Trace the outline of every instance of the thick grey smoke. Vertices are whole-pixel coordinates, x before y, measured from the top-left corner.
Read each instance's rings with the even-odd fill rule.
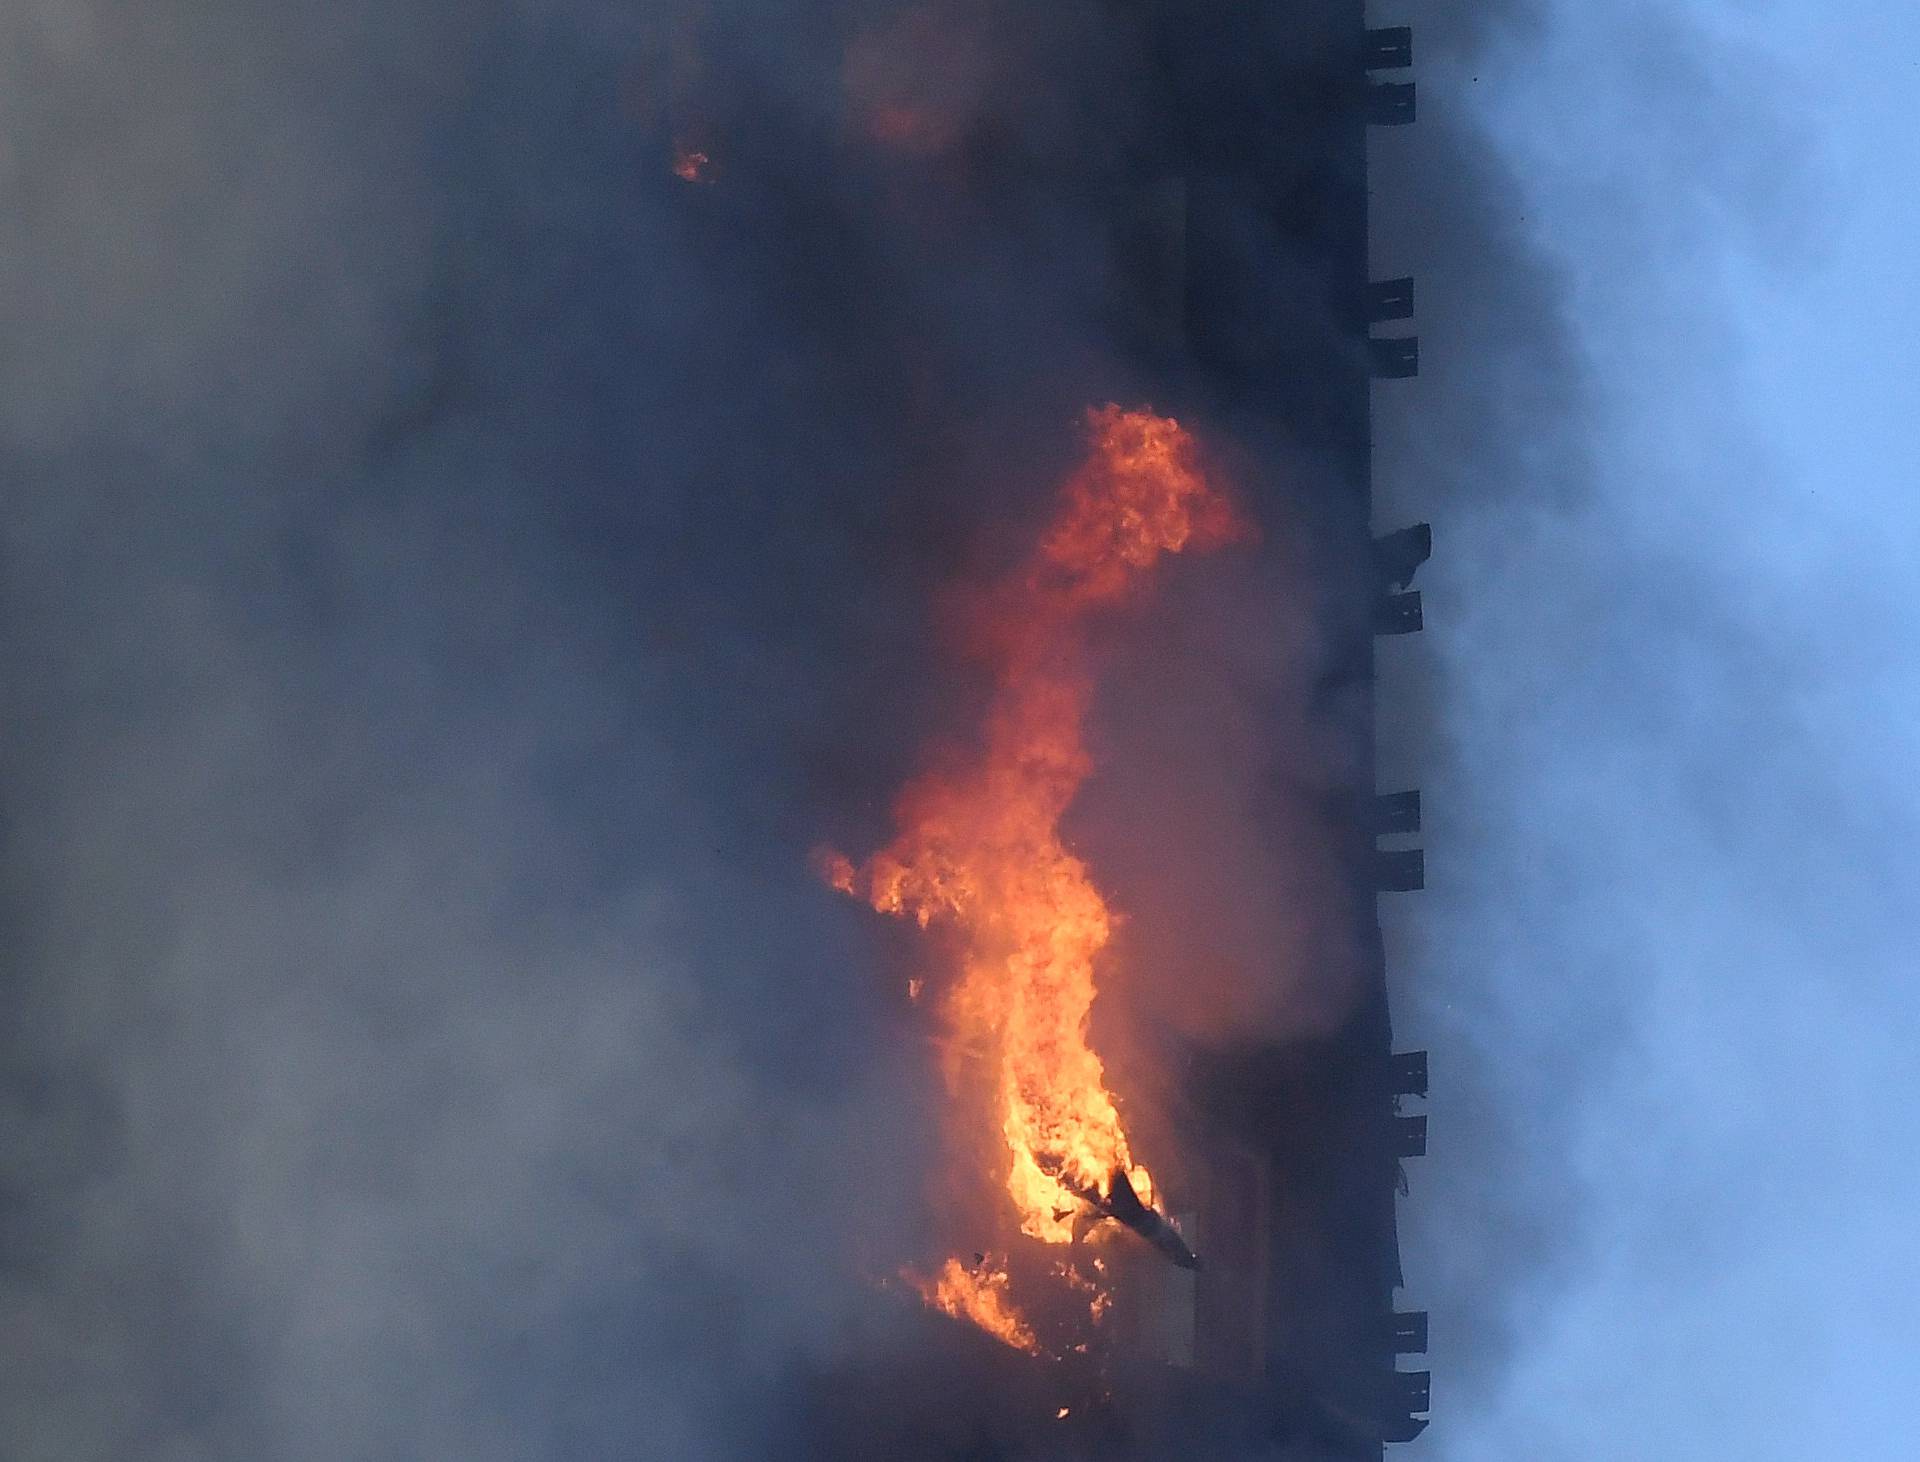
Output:
[[[164,15],[65,0],[5,20],[8,221],[0,441],[5,456],[3,781],[11,1020],[3,1064],[7,1341],[0,1447],[21,1459],[754,1455],[777,1443],[794,1371],[880,1350],[891,1312],[875,1292],[923,1223],[933,1064],[896,1007],[902,940],[824,896],[806,867],[812,844],[877,844],[889,795],[970,688],[921,664],[941,636],[933,584],[986,577],[1016,554],[1093,390],[1120,390],[1088,264],[1106,247],[1065,178],[1101,174],[1138,141],[1112,77],[1141,42],[1103,6],[872,7],[829,26],[764,5],[262,8],[235,2]],[[1319,646],[1300,607],[1304,552],[1174,600],[1115,693],[1113,779],[1082,828],[1131,895],[1141,949],[1192,970],[1177,1020],[1270,1033],[1336,1024],[1352,991],[1313,986],[1347,959],[1301,898],[1243,923],[1235,888],[1323,886],[1310,838],[1253,838],[1240,805],[1274,768],[1315,797],[1365,774],[1302,702]],[[909,127],[1032,152],[1046,185],[956,208],[901,169],[820,169],[852,106],[883,110],[899,93],[924,109]],[[1150,809],[1185,883],[1129,850],[1121,803]],[[1212,771],[1177,804],[1152,768],[1179,753]],[[674,148],[710,148],[718,187],[675,178]],[[1279,966],[1307,973],[1268,993],[1246,977]],[[1167,941],[1184,916],[1215,939]]]
[[[887,1075],[869,951],[806,874],[822,768],[804,738],[838,746],[860,687],[827,668],[821,641],[875,617],[820,613],[862,548],[860,521],[823,512],[804,465],[752,459],[775,434],[727,443],[696,405],[766,299],[730,300],[676,227],[653,134],[623,119],[622,62],[646,71],[650,26],[607,27],[590,15],[411,5],[168,11],[70,1],[8,11],[0,450],[4,450],[4,827],[8,1017],[0,1080],[5,1381],[0,1381],[0,1452],[24,1459],[748,1455],[795,1347],[824,1351],[867,1285],[865,1242],[909,1226],[910,1151],[917,1142],[913,1079]],[[723,383],[752,406],[806,368],[800,331],[768,330],[763,371]]]
[[[1130,145],[1107,75],[1136,41],[1098,5],[933,7],[892,25],[750,3],[151,7],[45,0],[0,18],[0,239],[0,826],[9,1018],[0,1051],[0,1452],[38,1459],[743,1457],[775,1446],[794,1369],[881,1350],[891,1313],[873,1287],[920,1225],[933,1070],[895,1003],[903,939],[820,894],[806,851],[882,840],[888,796],[969,687],[918,672],[940,629],[927,586],[1004,565],[1058,461],[1010,460],[1004,441],[1059,442],[1095,381],[1112,382],[1081,266],[1102,247],[1062,189],[998,200],[992,228],[938,209],[899,174],[811,172],[843,97],[934,96],[933,122],[1098,166]],[[1756,461],[1696,369],[1660,376],[1691,395],[1685,423],[1619,387],[1638,351],[1728,364],[1729,273],[1805,247],[1800,129],[1724,80],[1727,37],[1636,11],[1581,33],[1541,5],[1421,11],[1421,52],[1422,125],[1376,146],[1376,273],[1418,273],[1428,375],[1379,417],[1381,521],[1436,520],[1429,637],[1387,650],[1383,775],[1428,787],[1434,893],[1391,933],[1403,1026],[1436,1049],[1436,1157],[1417,1172],[1407,1272],[1434,1307],[1441,1429],[1453,1456],[1596,1455],[1582,1436],[1533,1425],[1592,1355],[1565,1332],[1640,1337],[1606,1307],[1688,1294],[1687,1333],[1711,1328],[1699,1249],[1768,1201],[1727,1156],[1755,1145],[1727,1088],[1766,1090],[1792,1023],[1714,1034],[1754,1007],[1798,1011],[1815,929],[1847,960],[1883,972],[1896,885],[1837,873],[1911,831],[1910,807],[1837,774],[1853,704],[1843,681],[1806,674],[1832,622],[1880,612],[1781,548],[1800,522],[1777,491],[1759,528],[1743,512]],[[1297,698],[1313,635],[1249,649],[1234,620],[1299,589],[1184,590],[1116,691],[1135,753],[1183,744],[1201,707],[1226,770],[1201,796],[1236,861],[1200,898],[1252,879],[1312,885],[1295,851],[1236,842],[1227,809],[1268,767],[1254,721],[1284,727],[1285,773],[1315,793],[1362,775]],[[1327,935],[1276,916],[1220,939],[1219,967],[1314,963]],[[1212,1011],[1265,1032],[1337,1019],[1337,998],[1308,987]],[[1868,1097],[1823,1064],[1796,1150],[1858,1123]],[[1085,834],[1110,840],[1152,938],[1151,879],[1090,800]],[[1817,1320],[1807,1271],[1750,1254],[1721,1275],[1768,1278]],[[671,148],[725,137],[714,189],[673,178]],[[1867,1139],[1816,1173],[1859,1185]],[[1828,988],[1824,1045],[1862,1008]],[[1680,95],[1720,118],[1710,140],[1680,123]],[[1731,237],[1717,280],[1680,266]],[[1619,263],[1568,240],[1586,219]],[[1585,127],[1558,147],[1561,90]],[[1583,1284],[1610,1256],[1631,1282]],[[1170,838],[1209,820],[1167,807]]]
[[[761,1455],[790,1441],[795,1380],[851,1351],[886,1355],[898,1305],[879,1288],[924,1227],[936,1065],[899,999],[905,943],[818,886],[808,849],[880,842],[890,794],[972,687],[923,663],[941,636],[934,586],[1006,567],[1074,447],[1072,423],[1127,372],[1103,356],[1098,239],[1072,191],[1046,187],[956,208],[907,169],[823,169],[855,106],[932,98],[931,124],[1097,171],[1129,143],[1115,91],[1088,84],[1137,42],[1096,6],[851,12],[832,27],[767,4],[204,7],[165,14],[61,0],[4,19],[7,226],[0,374],[3,856],[10,1016],[0,1071],[6,1357],[0,1447],[9,1457],[227,1459]],[[669,163],[708,148],[718,186],[678,179]],[[933,61],[927,27],[970,60],[948,77]]]

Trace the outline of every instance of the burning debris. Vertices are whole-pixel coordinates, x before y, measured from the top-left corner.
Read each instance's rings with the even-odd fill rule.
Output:
[[[1167,1218],[1141,1201],[1125,1171],[1116,1169],[1111,1176],[1105,1194],[1088,1193],[1087,1201],[1098,1217],[1110,1218],[1146,1240],[1180,1268],[1198,1271],[1200,1262],[1179,1232]]]
[[[971,764],[929,773],[906,787],[895,810],[900,831],[894,842],[859,867],[836,853],[825,860],[828,881],[881,911],[955,925],[964,937],[962,965],[939,1005],[955,1045],[987,1052],[989,1120],[999,1130],[1008,1154],[1004,1182],[1023,1234],[1045,1244],[1070,1244],[1100,1218],[1113,1218],[1189,1269],[1197,1262],[1177,1233],[1153,1207],[1153,1180],[1135,1158],[1100,1058],[1087,1042],[1097,959],[1109,939],[1113,918],[1086,865],[1062,841],[1059,822],[1093,768],[1082,730],[1095,687],[1086,645],[1089,616],[1136,598],[1164,555],[1222,546],[1245,529],[1199,465],[1196,444],[1178,421],[1109,404],[1089,412],[1089,456],[1065,484],[1060,510],[1022,571],[990,597],[980,635],[997,671],[979,753]],[[1002,1269],[992,1284],[950,1260],[928,1301],[1001,1337],[1030,1334],[1007,1304],[1010,1281]]]

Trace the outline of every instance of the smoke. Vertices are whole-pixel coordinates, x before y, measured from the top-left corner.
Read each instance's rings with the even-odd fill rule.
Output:
[[[30,1459],[755,1455],[779,1443],[798,1376],[887,1350],[900,1306],[877,1289],[925,1227],[937,1066],[899,1001],[906,946],[817,887],[805,851],[880,842],[890,795],[978,689],[928,656],[944,641],[936,585],[986,581],[1022,550],[1071,454],[1082,409],[1132,381],[1107,350],[1110,242],[1066,179],[1105,176],[1140,142],[1117,80],[1141,39],[1098,6],[870,7],[827,26],[759,4],[256,7],[234,0],[161,15],[92,0],[51,0],[7,15],[0,442],[8,484],[0,553],[8,718],[0,742],[10,1021],[0,1071],[6,1324],[0,1451]],[[675,177],[669,162],[686,147],[709,153],[712,184]],[[929,67],[933,36],[968,64]]]
[[[646,12],[600,5],[373,6],[265,12],[236,0],[167,15],[65,0],[8,15],[0,424],[7,488],[0,566],[8,715],[0,746],[10,1019],[0,1070],[6,1325],[0,1449],[17,1458],[741,1456],[792,1444],[793,1393],[844,1358],[889,1355],[903,1308],[877,1288],[925,1228],[937,1066],[899,1001],[904,946],[819,889],[804,855],[815,844],[877,845],[891,794],[978,689],[928,656],[944,641],[935,585],[989,581],[1030,539],[1088,404],[1131,383],[1107,349],[1110,241],[1065,179],[1106,176],[1140,142],[1115,79],[1141,42],[1098,6],[872,8],[828,26],[745,2]],[[1312,652],[1293,642],[1256,664],[1178,681],[1221,706],[1272,703]],[[1185,839],[1265,769],[1244,708],[1221,791],[1162,820]],[[1172,613],[1160,658],[1178,662],[1221,606]],[[1227,964],[1239,982],[1296,931],[1252,928]],[[1251,1009],[1189,1001],[1210,1018],[1285,1026],[1288,1000]],[[709,152],[712,185],[673,175],[676,147]],[[927,69],[928,35],[949,36],[967,66]],[[825,167],[851,137],[868,142],[871,166]],[[1253,880],[1269,850],[1249,847],[1224,873]]]
[[[6,20],[8,236],[0,420],[5,456],[3,777],[8,1019],[0,1082],[6,1377],[0,1384],[0,1450],[15,1458],[734,1456],[753,1451],[796,1347],[825,1351],[865,1300],[873,1239],[912,1230],[910,1162],[920,1116],[899,1044],[878,1038],[872,949],[812,886],[801,855],[819,827],[820,741],[842,747],[859,680],[889,668],[884,648],[833,672],[834,636],[869,634],[887,578],[848,567],[883,538],[768,448],[803,435],[777,413],[748,441],[722,439],[735,407],[693,408],[756,349],[726,386],[749,414],[785,392],[806,362],[800,331],[770,332],[674,229],[651,133],[622,121],[618,49],[591,17],[413,6],[274,12],[233,4],[171,14],[70,2],[14,9]],[[842,412],[816,435],[857,454]],[[841,580],[868,599],[836,621]]]
[[[1887,1217],[1911,1194],[1878,1156],[1906,1140],[1912,1108],[1884,1091],[1899,1057],[1881,1030],[1905,1020],[1892,973],[1907,961],[1891,888],[1909,886],[1913,807],[1889,713],[1912,688],[1865,665],[1910,623],[1871,546],[1910,510],[1857,490],[1857,469],[1898,454],[1896,419],[1870,383],[1871,334],[1844,301],[1898,225],[1857,181],[1886,107],[1881,70],[1821,48],[1819,20],[1780,6],[1761,19],[1711,5],[1665,10],[1544,5],[1500,18],[1418,14],[1422,123],[1374,146],[1375,275],[1418,275],[1423,378],[1375,396],[1382,524],[1432,517],[1437,559],[1423,574],[1429,633],[1382,658],[1382,778],[1427,790],[1430,893],[1390,910],[1389,949],[1401,1042],[1434,1046],[1434,1147],[1402,1209],[1411,1303],[1432,1305],[1438,1456],[1892,1456],[1898,1426],[1877,1398],[1906,1389],[1885,1361],[1892,1323],[1876,1276],[1898,1243]]]
[[[928,657],[944,638],[936,584],[989,582],[1028,542],[1086,405],[1138,384],[1107,349],[1113,245],[1078,186],[1136,158],[1139,33],[1094,5],[848,6],[828,22],[761,4],[203,5],[163,13],[97,0],[42,0],[0,18],[0,170],[8,195],[0,285],[0,832],[9,1020],[0,1053],[0,1452],[31,1459],[762,1455],[790,1440],[795,1387],[852,1355],[876,1377],[904,1322],[876,1285],[924,1227],[936,1072],[899,997],[908,944],[816,886],[806,850],[884,842],[888,797],[981,689]],[[1894,787],[1895,754],[1867,743],[1830,624],[1871,622],[1886,599],[1840,589],[1839,566],[1884,553],[1847,522],[1794,549],[1805,519],[1716,385],[1752,355],[1729,301],[1757,257],[1808,261],[1816,153],[1758,42],[1635,9],[1603,20],[1517,2],[1371,18],[1418,25],[1422,124],[1374,141],[1375,275],[1418,274],[1426,377],[1377,409],[1381,527],[1434,518],[1428,636],[1383,648],[1382,779],[1427,787],[1434,892],[1389,930],[1402,1042],[1435,1046],[1435,1158],[1417,1169],[1406,1271],[1434,1310],[1439,1413],[1455,1456],[1589,1454],[1582,1432],[1535,1425],[1609,1334],[1627,1359],[1672,1359],[1616,1310],[1684,1295],[1689,1336],[1736,1281],[1778,1277],[1799,1321],[1823,1315],[1779,1228],[1710,1274],[1691,1257],[1748,1204],[1803,1216],[1730,1159],[1755,1141],[1728,1089],[1766,1090],[1795,1031],[1736,1015],[1813,1007],[1833,1045],[1878,1006],[1803,978],[1831,945],[1879,991],[1893,896],[1841,873],[1911,830],[1909,806],[1844,771],[1852,755]],[[1309,689],[1352,637],[1305,481],[1280,485],[1269,554],[1213,580],[1179,582],[1112,669],[1099,748],[1112,777],[1076,813],[1143,963],[1182,974],[1156,1018],[1193,1037],[1325,1030],[1347,1010],[1348,921],[1314,916],[1342,869],[1315,851],[1315,809],[1365,784],[1350,751],[1360,709]],[[1794,1149],[1862,1120],[1867,1094],[1823,1068]],[[1868,1139],[1801,1173],[1862,1187]],[[712,184],[673,176],[676,145],[709,152]],[[1678,96],[1718,118],[1710,140],[1684,122]],[[822,165],[851,136],[870,166]],[[1184,756],[1185,798],[1155,772]]]

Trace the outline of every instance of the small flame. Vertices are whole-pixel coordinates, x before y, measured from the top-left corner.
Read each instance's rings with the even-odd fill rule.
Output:
[[[970,1269],[955,1258],[949,1258],[938,1275],[929,1279],[904,1270],[902,1277],[914,1286],[928,1305],[956,1318],[968,1321],[1012,1348],[1034,1354],[1041,1352],[1037,1337],[1009,1298],[1010,1278],[1004,1265],[986,1259]]]
[[[1079,1273],[1072,1265],[1063,1262],[1054,1265],[1053,1273],[1067,1287],[1087,1296],[1089,1320],[1097,1327],[1102,1323],[1110,1309],[1112,1301],[1111,1293],[1094,1280]],[[1104,1277],[1105,1271],[1105,1260],[1095,1259],[1096,1270]]]
[[[813,856],[817,871],[829,886],[839,892],[851,895],[856,892],[857,871],[851,861],[843,855],[831,850],[820,850]]]
[[[674,176],[688,183],[707,182],[706,171],[711,162],[709,155],[703,151],[679,145],[675,151],[672,169]]]

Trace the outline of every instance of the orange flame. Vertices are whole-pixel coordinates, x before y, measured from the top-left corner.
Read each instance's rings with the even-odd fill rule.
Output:
[[[969,1269],[957,1259],[949,1257],[938,1276],[928,1279],[907,1272],[902,1276],[915,1286],[928,1305],[956,1318],[968,1321],[1013,1348],[1037,1355],[1040,1351],[1038,1340],[1009,1298],[1010,1280],[1005,1266],[986,1260]]]
[[[706,152],[683,146],[676,148],[671,170],[675,176],[685,182],[694,183],[705,181],[705,171],[712,160]]]
[[[961,770],[926,775],[905,788],[897,807],[898,836],[862,867],[830,854],[822,870],[829,882],[888,913],[951,920],[965,936],[964,964],[942,1007],[959,1047],[989,1052],[999,1125],[1010,1157],[1004,1181],[1025,1234],[1052,1244],[1070,1243],[1076,1215],[1105,1191],[1115,1170],[1128,1172],[1143,1201],[1152,1202],[1151,1178],[1135,1161],[1100,1058],[1087,1043],[1097,958],[1109,939],[1112,917],[1086,866],[1061,840],[1059,822],[1092,769],[1082,730],[1093,692],[1085,634],[1088,614],[1130,598],[1163,555],[1224,544],[1243,530],[1228,504],[1203,475],[1191,435],[1171,418],[1110,405],[1088,412],[1089,454],[1064,486],[1062,506],[1024,569],[992,596],[988,628],[999,672],[978,760]]]

